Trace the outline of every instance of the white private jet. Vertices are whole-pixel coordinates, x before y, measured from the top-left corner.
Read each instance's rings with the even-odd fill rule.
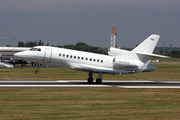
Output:
[[[161,36],[157,35],[154,34],[150,36],[140,44],[134,49],[132,51],[128,51],[116,48],[112,48],[112,46],[108,51],[109,55],[105,55],[74,50],[45,46],[37,46],[27,51],[25,51],[19,52],[14,55],[15,56],[21,59],[33,62],[38,63],[37,66],[35,73],[37,74],[39,73],[38,68],[38,64],[51,64],[70,69],[78,71],[88,72],[89,74],[89,78],[87,79],[89,83],[93,83],[93,76],[92,78],[93,73],[98,73],[99,78],[96,79],[96,83],[101,83],[102,81],[102,74],[122,74],[135,73],[142,72],[153,71],[157,68],[153,65],[149,64],[151,60],[150,59],[151,56],[168,58],[166,56],[156,55],[158,54],[153,54],[154,49],[160,37]]]

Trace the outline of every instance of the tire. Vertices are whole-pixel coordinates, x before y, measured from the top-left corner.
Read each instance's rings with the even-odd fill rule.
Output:
[[[98,78],[97,77],[96,82],[97,84],[101,84],[102,83],[102,79]]]
[[[93,83],[93,78],[88,78],[88,83]]]
[[[34,72],[37,74],[40,72],[37,70]]]

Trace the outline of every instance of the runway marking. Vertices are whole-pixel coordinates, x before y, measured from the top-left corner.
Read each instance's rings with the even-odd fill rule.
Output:
[[[38,88],[47,87],[80,87],[78,88],[83,87],[112,87],[109,85],[0,85],[1,89],[3,87],[10,87],[14,88],[12,87],[16,88],[17,86],[17,88],[30,87],[40,87]]]
[[[17,81],[11,80],[13,81],[7,81],[3,80],[5,81],[0,81],[0,88],[31,88],[36,87],[36,88],[40,87],[38,88],[49,87],[47,88],[54,87],[58,88],[56,87],[62,88],[66,87],[82,88],[89,87],[91,88],[96,87],[96,88],[100,87],[104,87],[127,88],[180,88],[180,81],[134,81],[126,80],[128,81],[122,80],[124,81],[118,80],[104,80],[102,84],[95,84],[97,83],[89,84],[88,85],[87,80],[64,80],[46,81],[29,81],[23,80]]]
[[[124,88],[180,88],[180,86],[117,86],[115,87]]]
[[[29,81],[25,80],[17,80],[19,81],[14,80],[10,81],[11,80],[5,81],[7,80],[1,80],[0,83],[8,82],[7,83],[9,82],[10,83],[16,82],[14,83],[23,83],[21,82],[26,83],[53,83],[60,82],[65,83],[78,82],[82,82],[80,83],[85,82],[87,82],[87,80],[56,80],[52,81],[54,80],[50,81],[35,81],[33,80],[31,81],[27,80]],[[105,83],[110,83],[108,82],[113,83],[117,83],[115,82],[121,83],[125,83],[129,82],[134,83],[180,83],[180,81],[144,81],[146,80],[141,81],[127,80],[128,81],[124,80],[104,80],[103,79],[102,84]]]
[[[87,87],[92,88],[90,87],[94,88],[93,87],[97,88],[102,87],[108,88],[112,87],[123,88],[180,88],[180,86],[123,86],[107,85],[0,85],[0,88],[54,88],[52,87],[62,88],[66,87],[67,88],[74,88],[72,87],[77,88],[85,88],[83,87],[89,88]]]

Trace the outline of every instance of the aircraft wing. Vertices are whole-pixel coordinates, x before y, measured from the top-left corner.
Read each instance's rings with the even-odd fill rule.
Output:
[[[97,73],[102,72],[100,73],[113,74],[125,74],[132,73],[132,71],[118,70],[109,70],[97,68],[91,68],[93,67],[89,68],[91,67],[81,66],[79,67],[75,67],[74,70],[88,72]]]

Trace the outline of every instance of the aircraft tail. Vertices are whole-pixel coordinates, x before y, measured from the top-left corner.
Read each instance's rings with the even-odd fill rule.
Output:
[[[147,53],[152,53],[153,52],[156,45],[160,37],[161,36],[153,34],[151,35],[145,40],[135,48],[131,51],[136,53],[140,52]]]
[[[141,62],[145,63],[149,60],[151,56],[158,57],[168,58],[170,57],[154,54],[153,53],[153,52],[160,37],[160,35],[157,35],[153,34],[151,35],[145,40],[141,43],[135,48],[131,51],[130,52],[128,51],[123,50],[115,48],[112,48],[112,47],[108,50],[108,54],[111,56],[115,56],[120,57],[125,59],[138,60],[143,61]]]
[[[143,62],[144,63],[146,63],[150,58],[152,56],[157,57],[168,58],[170,57],[154,54],[153,53],[153,52],[160,37],[161,36],[153,34],[151,35],[145,40],[135,48],[131,51],[136,54],[137,54],[139,60]]]

